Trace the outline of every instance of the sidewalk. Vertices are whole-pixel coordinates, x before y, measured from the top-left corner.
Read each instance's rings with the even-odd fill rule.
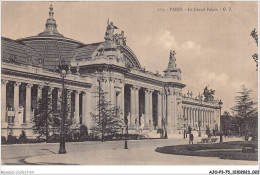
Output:
[[[205,157],[185,156],[166,154],[155,152],[156,146],[150,145],[152,146],[142,148],[138,147],[134,147],[133,142],[129,149],[118,148],[114,148],[109,150],[97,150],[99,149],[89,150],[86,147],[86,151],[82,152],[67,153],[62,155],[58,154],[47,155],[32,157],[25,159],[25,162],[32,164],[58,164],[81,165],[257,165],[257,161],[252,161],[230,160],[220,159],[216,157]]]

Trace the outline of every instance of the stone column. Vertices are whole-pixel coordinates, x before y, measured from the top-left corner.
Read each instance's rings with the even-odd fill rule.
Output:
[[[212,125],[211,112],[212,111],[209,111],[209,122],[210,128]]]
[[[74,115],[76,123],[77,124],[81,123],[80,122],[79,113],[79,93],[81,92],[77,91],[75,93],[75,117]]]
[[[167,127],[170,123],[170,114],[171,112],[170,107],[171,109],[170,104],[170,96],[168,92],[166,97],[167,109],[167,114],[166,121]]]
[[[153,123],[153,111],[152,100],[152,96],[153,90],[150,90],[149,95],[149,119],[151,123],[152,125]]]
[[[203,125],[205,128],[205,110],[203,110]]]
[[[33,85],[29,83],[26,85],[26,111],[25,109],[26,113],[26,122],[27,124],[31,123],[31,89]]]
[[[14,102],[15,118],[15,123],[21,123],[22,125],[23,121],[23,117],[22,119],[19,119],[18,115],[19,105],[19,87],[21,84],[21,82],[15,82],[14,85]]]
[[[195,126],[196,124],[198,128],[198,113],[196,108],[195,111]]]
[[[122,119],[124,119],[125,108],[124,95],[124,85],[123,83],[121,94],[121,102],[120,106],[122,111]]]
[[[210,115],[208,110],[207,112],[207,121],[209,127],[210,125]]]
[[[173,95],[172,98],[172,103],[173,101],[172,106],[172,133],[177,133],[177,126],[178,118],[177,107],[178,103],[177,99],[178,93],[177,89],[174,89]]]
[[[134,122],[135,124],[135,119],[139,120],[139,89],[141,88],[136,86],[135,89],[135,115]]]
[[[109,98],[110,96],[109,101],[111,101],[111,103],[113,106],[118,105],[119,107],[119,104],[116,104],[116,94],[114,86],[114,80],[112,77],[109,82],[110,82],[109,85]]]
[[[84,103],[85,111],[85,122],[86,120],[85,124],[88,128],[90,130],[93,124],[92,119],[90,115],[90,108],[92,101],[91,96],[91,92],[88,90],[86,90],[85,93],[86,94],[84,98],[85,100],[84,99],[85,105]]]
[[[161,128],[162,114],[162,96],[161,92],[158,92],[157,95],[158,103],[157,106],[158,104],[157,110],[158,121],[157,119],[158,122],[158,127]]]
[[[192,122],[193,126],[194,128],[195,126],[195,111],[194,113],[195,109],[192,109],[192,116],[193,124]]]
[[[164,117],[166,120],[166,102],[165,93],[162,93],[162,119]],[[162,121],[159,122],[162,124]]]
[[[91,94],[89,90],[87,90],[83,93],[82,100],[82,108],[83,106],[82,113],[82,124],[86,125],[88,129],[91,129],[92,123],[92,119],[90,115],[90,106],[92,101],[91,98]]]
[[[208,127],[208,111],[205,111],[206,124]]]
[[[21,82],[15,82],[14,85],[14,109],[16,112],[19,108],[19,87],[21,84]]]
[[[149,108],[149,89],[146,89],[145,92],[145,113],[144,122],[145,126],[149,126],[149,111],[150,113]]]
[[[134,124],[135,116],[135,88],[133,85],[130,89],[130,103],[131,101],[130,109],[131,107],[130,112],[130,123],[129,121],[130,125],[133,125]]]
[[[42,92],[43,86],[42,85],[38,85],[37,90],[37,100],[38,102],[40,98],[41,100],[42,96]]]
[[[87,126],[87,108],[88,106],[86,96],[87,96],[85,91],[84,93],[83,91],[82,96],[82,124]],[[86,128],[91,129],[89,127]]]
[[[8,80],[3,80],[2,78],[1,83],[1,122],[3,127],[3,124],[6,120],[7,122],[6,117],[6,96],[7,98],[6,90],[6,86],[8,82]]]

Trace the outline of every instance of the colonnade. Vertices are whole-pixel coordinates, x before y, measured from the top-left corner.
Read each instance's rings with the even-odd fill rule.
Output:
[[[130,108],[129,115],[128,116],[130,120],[129,124],[132,126],[139,124],[145,128],[150,127],[157,126],[157,128],[161,128],[162,124],[162,119],[164,118],[165,123],[168,127],[169,129],[173,129],[175,125],[176,126],[177,126],[176,122],[177,122],[174,118],[176,117],[175,113],[176,109],[174,99],[175,94],[171,92],[172,93],[165,93],[161,90],[148,88],[135,85],[130,85]],[[140,97],[140,93],[144,93],[144,96]],[[141,105],[138,103],[144,103],[144,105]],[[138,109],[141,107],[143,106],[143,109]],[[155,124],[154,121],[158,121]],[[154,95],[154,100],[153,98]],[[143,98],[145,99],[140,99]]]
[[[1,123],[12,123],[16,125],[23,124],[30,125],[33,114],[34,116],[32,105],[36,106],[32,103],[32,99],[35,98],[36,102],[43,97],[43,88],[47,89],[47,93],[51,98],[51,105],[53,109],[52,101],[57,104],[56,108],[61,110],[62,95],[62,91],[61,87],[50,85],[49,84],[45,85],[39,84],[35,82],[17,81],[11,81],[3,79],[1,81],[1,94],[2,92],[1,99]],[[67,95],[67,103],[71,102],[71,94],[74,93],[75,95],[75,101],[72,103],[75,104],[75,112],[73,116],[75,119],[76,124],[86,124],[90,123],[89,114],[90,111],[89,106],[90,93],[88,89],[82,89],[66,89]],[[19,102],[20,100],[19,98],[21,94],[19,89],[21,85],[26,86],[25,95],[25,106],[23,112],[18,110],[21,110]],[[8,103],[8,107],[7,104],[8,99],[7,88],[8,84],[13,87],[13,104]],[[12,117],[14,117],[14,121],[8,119],[8,111],[12,112]],[[32,88],[37,89],[36,97],[32,95]],[[19,112],[26,113],[22,118],[18,118],[22,116],[17,115]],[[57,94],[56,99],[52,99],[55,98],[52,91],[57,90]],[[80,106],[80,95],[82,101]],[[81,116],[80,115],[80,108],[82,109]],[[82,118],[82,121],[79,119]]]
[[[215,115],[216,113],[214,109],[210,110],[206,109],[202,109],[198,108],[190,107],[183,106],[183,114],[186,120],[187,125],[193,127],[191,128],[195,128],[199,127],[199,121],[201,121],[201,127],[205,127],[207,126],[212,127],[214,124],[216,120]]]

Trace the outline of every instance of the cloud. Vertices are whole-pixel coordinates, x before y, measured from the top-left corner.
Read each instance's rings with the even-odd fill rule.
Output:
[[[210,71],[206,70],[208,69],[202,69],[204,70],[200,70],[196,72],[198,79],[199,85],[204,85],[211,84],[217,86],[221,86],[225,87],[228,84],[230,76],[229,78],[229,76],[226,72],[218,73]]]
[[[181,45],[181,50],[182,48],[183,52],[187,52],[192,51],[192,54],[196,53],[194,54],[199,55],[201,51],[201,45],[196,44],[194,41],[188,40],[190,41],[187,41]]]
[[[175,38],[171,33],[170,31],[162,31],[164,32],[160,33],[157,39],[159,43],[163,45],[165,48],[166,49],[170,49],[168,50],[178,48],[178,44],[176,40],[175,39]]]

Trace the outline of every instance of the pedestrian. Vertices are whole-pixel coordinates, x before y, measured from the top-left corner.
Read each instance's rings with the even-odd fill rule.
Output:
[[[190,135],[190,140],[193,145],[193,143],[194,137],[192,133]]]

